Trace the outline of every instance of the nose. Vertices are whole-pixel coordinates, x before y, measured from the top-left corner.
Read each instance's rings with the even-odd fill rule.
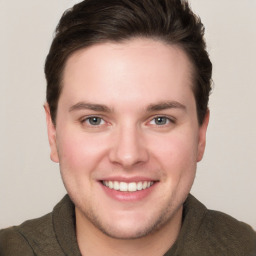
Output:
[[[120,165],[124,168],[127,169],[139,164],[147,162],[149,158],[149,156],[147,148],[142,131],[141,131],[135,127],[120,127],[113,135],[112,146],[109,154],[109,158],[112,163]]]

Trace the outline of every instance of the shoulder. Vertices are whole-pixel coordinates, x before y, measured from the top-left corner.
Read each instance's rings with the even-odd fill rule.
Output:
[[[67,194],[54,208],[52,212],[36,219],[26,221],[20,225],[1,230],[0,231],[0,256],[17,256],[24,255],[28,256],[33,255],[42,256],[40,255],[55,256],[66,255],[63,251],[63,247],[69,248],[71,242],[76,243],[75,231],[73,218],[74,212],[74,207]],[[72,248],[74,247],[79,255],[79,250],[75,244]],[[68,255],[75,255],[69,253]]]
[[[198,223],[193,241],[195,243],[201,248],[208,248],[209,255],[214,255],[219,252],[222,255],[234,255],[256,256],[256,233],[250,226],[245,223],[241,222],[230,216],[224,213],[217,211],[209,210],[204,207],[200,202],[197,202],[198,206],[204,209],[203,213]]]
[[[49,252],[54,252],[58,253],[60,249],[59,250],[59,245],[56,239],[54,230],[52,222],[52,213],[51,213],[39,218],[27,221],[18,226],[11,227],[6,229],[0,230],[0,256],[5,255],[7,256],[10,255],[14,256],[19,255],[53,255]]]
[[[28,242],[23,236],[16,228],[17,227],[11,227],[6,229],[0,230],[0,256],[2,256],[7,255],[5,256],[11,255],[15,256],[22,255],[28,255],[26,256],[34,255],[33,251]]]
[[[208,210],[207,211],[203,220],[204,227],[205,227],[213,233],[217,235],[218,235],[219,239],[232,240],[230,241],[235,242],[238,244],[244,245],[251,241],[256,241],[256,234],[254,230],[247,224],[240,221],[224,213],[218,211]]]
[[[207,210],[207,211],[203,219],[206,226],[213,231],[217,232],[215,233],[219,233],[221,232],[225,237],[225,235],[235,239],[241,239],[241,235],[244,234],[250,235],[250,234],[255,237],[256,234],[254,230],[249,225],[234,218],[229,215],[222,212],[211,210]]]

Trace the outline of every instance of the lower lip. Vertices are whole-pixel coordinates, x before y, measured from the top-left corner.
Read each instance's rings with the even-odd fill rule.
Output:
[[[156,181],[153,185],[146,189],[134,192],[123,192],[108,188],[108,187],[104,185],[100,182],[101,186],[107,195],[113,199],[120,201],[139,201],[147,197],[151,194],[157,183]]]

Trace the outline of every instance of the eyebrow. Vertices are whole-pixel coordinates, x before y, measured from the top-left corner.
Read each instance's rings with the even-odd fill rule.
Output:
[[[108,106],[100,104],[96,104],[84,102],[79,102],[69,108],[69,112],[80,110],[87,109],[95,111],[104,112],[108,113],[113,112]],[[186,110],[186,109],[185,105],[175,101],[169,101],[165,102],[162,102],[154,104],[150,104],[146,109],[147,112],[151,112],[164,110],[173,108],[178,109]]]
[[[100,104],[95,104],[83,102],[78,102],[78,103],[70,107],[69,112],[71,112],[77,110],[89,109],[90,110],[102,112],[112,112],[110,108],[104,105]]]
[[[166,102],[162,102],[155,104],[151,104],[146,108],[147,112],[151,112],[164,110],[173,108],[177,109],[186,110],[186,106],[176,101],[168,101]]]

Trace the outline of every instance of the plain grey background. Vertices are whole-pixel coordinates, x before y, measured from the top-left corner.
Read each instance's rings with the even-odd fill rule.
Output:
[[[59,173],[58,166],[50,161],[48,144],[43,106],[45,99],[45,82],[43,70],[44,63],[53,35],[55,27],[64,10],[79,1],[65,0],[28,0],[18,1],[0,0],[0,123],[0,228],[18,224],[27,219],[38,217],[49,212],[65,193]],[[211,116],[207,139],[207,146],[204,160],[199,164],[197,175],[192,193],[209,208],[223,211],[251,225],[256,229],[256,207],[255,203],[256,187],[256,105],[255,101],[256,93],[256,15],[256,0],[190,0],[193,9],[201,18],[206,28],[206,37],[210,56],[214,66],[213,74],[214,84],[214,90],[210,102]]]

